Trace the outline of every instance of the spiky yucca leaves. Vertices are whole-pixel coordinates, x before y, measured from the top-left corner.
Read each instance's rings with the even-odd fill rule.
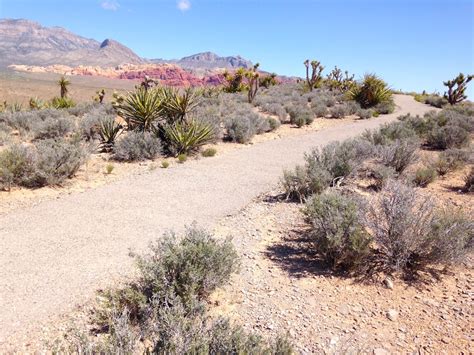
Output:
[[[76,105],[74,101],[71,99],[67,97],[55,97],[48,103],[48,107],[51,107],[57,109],[64,109],[73,107]]]
[[[113,117],[106,117],[100,121],[99,128],[100,144],[98,149],[102,152],[110,152],[114,146],[116,138],[121,134],[123,128],[122,125],[118,124]]]
[[[165,128],[165,134],[171,150],[177,154],[186,154],[196,150],[200,147],[210,142],[214,139],[214,129],[208,124],[196,120],[192,120],[188,122],[176,122],[166,127]]]
[[[183,122],[187,114],[193,111],[199,103],[198,96],[199,98],[199,92],[191,88],[188,88],[183,91],[174,88],[166,87],[159,87],[158,92],[162,102],[162,115],[170,125],[175,122]]]
[[[29,102],[29,106],[31,110],[37,110],[45,108],[45,105],[43,101],[36,97],[32,98],[30,98]]]
[[[239,68],[232,74],[226,71],[224,74],[224,77],[226,81],[223,90],[228,93],[233,93],[240,92],[245,90],[247,86],[244,82],[244,78],[247,71],[243,68]]]
[[[162,112],[162,96],[158,90],[152,89],[137,88],[134,92],[129,92],[124,98],[119,101],[117,99],[116,107],[118,114],[126,121],[129,130],[149,131],[157,129],[156,128],[155,122],[160,119]]]
[[[349,97],[356,101],[360,104],[362,108],[370,108],[380,103],[387,102],[392,100],[392,94],[391,90],[385,82],[374,74],[366,74],[361,84],[357,85],[349,91]]]
[[[71,84],[69,80],[64,77],[66,76],[61,76],[57,83],[59,85],[60,89],[60,97],[65,99],[68,93],[68,86]]]

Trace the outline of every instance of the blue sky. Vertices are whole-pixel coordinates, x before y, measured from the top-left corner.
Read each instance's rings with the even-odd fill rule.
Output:
[[[288,75],[304,75],[303,61],[307,58],[320,60],[326,67],[326,73],[335,65],[361,76],[366,72],[374,72],[380,75],[395,89],[411,90],[444,91],[442,81],[454,77],[458,72],[474,73],[473,26],[474,0],[245,0],[42,0],[0,0],[0,18],[29,18],[47,26],[61,26],[83,36],[98,39],[113,38],[127,45],[139,55],[150,58],[176,58],[208,50],[224,55],[238,54],[260,64],[262,69]],[[474,97],[473,83],[469,90],[469,97]]]

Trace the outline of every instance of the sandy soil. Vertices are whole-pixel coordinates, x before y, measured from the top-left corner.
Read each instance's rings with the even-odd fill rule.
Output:
[[[431,109],[406,96],[396,96],[396,102],[400,107],[395,114],[364,121],[350,122],[301,135],[288,136],[233,150],[210,159],[200,159],[168,169],[156,169],[140,175],[131,175],[108,184],[79,193],[75,192],[54,200],[47,200],[32,206],[11,211],[0,216],[0,238],[2,245],[0,252],[0,349],[9,349],[28,342],[32,334],[57,316],[71,312],[77,304],[86,304],[98,288],[113,284],[114,280],[129,275],[132,269],[130,260],[127,256],[130,248],[138,252],[144,249],[151,240],[157,238],[167,229],[182,230],[183,226],[194,221],[205,227],[213,227],[220,218],[237,213],[254,198],[277,184],[282,170],[302,161],[304,152],[317,145],[323,145],[334,140],[342,140],[396,119],[398,115],[406,113],[422,114]]]

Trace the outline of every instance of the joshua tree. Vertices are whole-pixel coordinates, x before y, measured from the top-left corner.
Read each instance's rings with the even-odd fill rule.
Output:
[[[70,81],[65,78],[65,76],[61,76],[61,78],[57,82],[60,87],[60,94],[61,98],[65,98],[67,96],[68,92],[68,88],[66,88],[70,85]]]
[[[258,71],[259,63],[258,63],[254,65],[254,66],[251,70],[247,71],[245,75],[247,77],[248,81],[248,103],[252,103],[257,93],[259,86],[259,73]]]
[[[146,75],[145,76],[143,80],[140,85],[141,87],[145,89],[145,91],[146,91],[155,85],[159,84],[157,83],[159,82],[155,80]]]
[[[474,78],[474,75],[469,75],[465,76],[461,72],[457,77],[452,80],[449,80],[442,83],[448,87],[448,91],[444,93],[444,99],[445,97],[452,106],[466,99],[465,91],[469,82]]]
[[[304,62],[304,64],[306,68],[306,78],[307,84],[310,90],[311,91],[320,84],[320,83],[322,79],[322,75],[321,74],[324,69],[324,68],[319,61],[314,60],[310,62],[308,59]],[[309,69],[310,65],[312,69],[311,78],[309,75]]]
[[[105,89],[101,89],[101,90],[96,92],[96,96],[94,97],[94,101],[99,103],[102,104],[105,97]]]
[[[277,75],[276,73],[272,73],[270,74],[260,78],[259,81],[259,85],[265,87],[265,88],[269,88],[270,86],[277,85],[277,78],[276,80]]]
[[[226,71],[224,74],[224,77],[227,82],[224,87],[224,91],[230,93],[234,93],[243,91],[245,88],[244,83],[243,85],[243,80],[246,75],[246,72],[244,68],[238,68],[233,75]]]
[[[339,90],[343,92],[348,91],[354,84],[354,75],[350,76],[349,75],[348,71],[345,71],[343,76],[342,70],[335,66],[331,73],[327,75],[327,82],[330,90],[335,90],[335,89]]]

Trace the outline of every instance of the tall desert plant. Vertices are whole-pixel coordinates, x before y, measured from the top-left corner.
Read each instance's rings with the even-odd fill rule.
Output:
[[[198,96],[199,98],[199,92],[191,88],[188,88],[182,91],[174,88],[165,87],[161,87],[156,89],[159,97],[161,98],[161,104],[162,108],[161,113],[168,123],[181,122],[185,121],[185,117],[197,107],[199,103]]]
[[[322,80],[322,71],[324,70],[324,66],[322,66],[320,62],[315,60],[311,61],[311,62],[307,59],[304,63],[304,64],[306,68],[306,82],[310,91],[312,91],[314,88],[319,86]],[[311,77],[309,74],[310,66],[311,68]]]
[[[474,78],[474,75],[469,75],[465,76],[464,74],[460,73],[457,77],[452,80],[449,80],[443,83],[448,89],[448,91],[444,93],[444,98],[448,100],[449,104],[454,105],[466,99],[468,95],[465,95],[465,91],[469,82]]]
[[[68,91],[68,87],[70,84],[70,82],[65,76],[61,76],[57,83],[59,85],[60,89],[60,97],[64,99],[65,98],[67,97]]]

